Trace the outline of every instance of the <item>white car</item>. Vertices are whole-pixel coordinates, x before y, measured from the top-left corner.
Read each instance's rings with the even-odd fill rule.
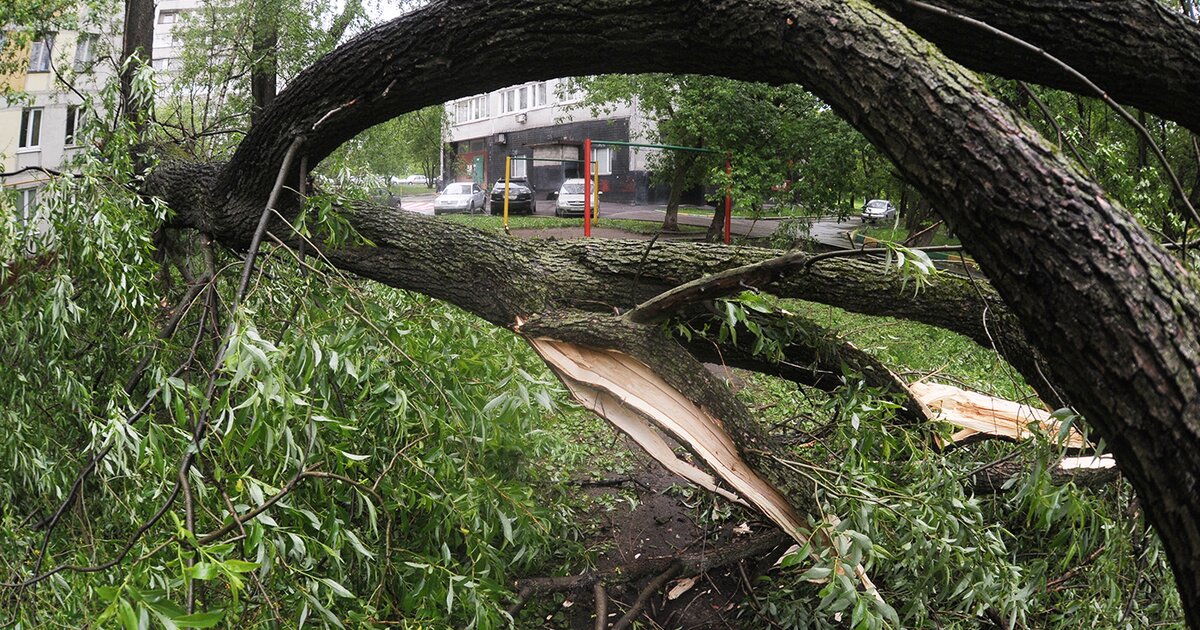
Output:
[[[896,215],[896,208],[889,201],[883,200],[869,200],[863,207],[861,215],[862,222],[873,221],[880,219],[893,219]]]
[[[449,213],[469,213],[482,212],[486,202],[486,195],[484,191],[478,184],[470,182],[457,182],[449,185],[434,199],[434,215]]]
[[[422,185],[426,186],[429,185],[428,179],[423,175],[412,175],[400,180],[400,183],[410,185]]]
[[[566,179],[558,190],[555,207],[555,215],[560,217],[571,216],[584,216],[585,200],[584,195],[585,179]]]

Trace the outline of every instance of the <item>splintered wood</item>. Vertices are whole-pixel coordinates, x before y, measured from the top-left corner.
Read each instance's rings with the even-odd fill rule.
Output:
[[[732,439],[718,420],[697,405],[639,360],[622,352],[594,348],[552,339],[527,337],[532,347],[559,376],[577,401],[628,435],[667,469],[698,485],[736,502],[753,506],[775,523],[798,543],[788,554],[806,545],[810,539],[809,529],[784,496],[742,460]],[[669,435],[696,455],[716,476],[678,457],[660,431]],[[858,580],[863,590],[880,601],[884,600],[861,565],[853,566],[853,578]],[[816,546],[834,547],[843,535],[823,526],[818,531]],[[822,560],[816,549],[810,546],[810,555],[817,563]],[[847,574],[844,563],[838,563],[835,569],[838,574]]]
[[[558,373],[576,400],[610,422],[633,439],[666,468],[703,487],[734,500],[754,506],[801,544],[808,541],[802,520],[787,500],[769,483],[757,475],[741,458],[732,440],[718,421],[665,381],[641,361],[618,351],[597,349],[546,338],[530,338],[530,343],[548,365]],[[664,431],[695,454],[729,489],[719,486],[715,477],[678,457],[657,430]]]
[[[958,442],[981,433],[1020,441],[1032,437],[1031,425],[1035,426],[1053,439],[1057,438],[1061,429],[1060,423],[1052,418],[1049,412],[1026,405],[943,384],[927,382],[917,382],[909,385],[909,390],[917,400],[934,412],[930,417],[955,425],[961,429],[950,437],[951,442]],[[1065,447],[1084,449],[1090,446],[1081,434],[1072,427],[1067,434]]]

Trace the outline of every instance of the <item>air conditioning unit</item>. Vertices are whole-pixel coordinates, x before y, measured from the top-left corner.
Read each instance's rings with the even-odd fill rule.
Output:
[[[495,142],[497,144],[506,144],[507,139],[505,133],[499,133],[496,135]]]
[[[527,115],[525,113],[521,113],[516,116],[516,122],[522,124],[526,123],[527,119]]]

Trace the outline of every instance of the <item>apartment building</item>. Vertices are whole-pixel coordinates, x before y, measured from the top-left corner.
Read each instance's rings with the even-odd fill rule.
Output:
[[[2,50],[17,70],[8,76],[0,77],[0,84],[10,96],[0,98],[0,187],[13,198],[22,221],[35,220],[39,190],[48,180],[50,171],[62,171],[80,147],[80,131],[84,121],[83,99],[97,92],[115,71],[113,64],[102,61],[119,43],[113,27],[95,26],[90,30],[85,26],[78,30],[40,33],[26,44],[14,43],[28,38],[3,38],[10,43]]]
[[[167,76],[181,67],[181,60],[183,53],[183,43],[176,29],[184,20],[188,13],[195,11],[202,5],[201,0],[158,0],[156,7],[155,21],[151,60],[152,68],[162,76]]]
[[[646,121],[634,103],[619,104],[610,112],[594,118],[587,108],[570,110],[567,106],[580,100],[580,95],[569,91],[564,79],[531,82],[457,100],[446,105],[450,125],[446,139],[443,181],[474,181],[486,187],[503,177],[506,158],[512,157],[512,176],[530,178],[541,200],[557,189],[565,178],[581,177],[584,139],[641,142],[646,136]],[[645,151],[621,147],[596,146],[592,151],[599,170],[600,189],[611,202],[645,203],[652,195]]]
[[[0,87],[17,96],[0,102],[0,183],[4,191],[13,196],[19,214],[24,221],[34,218],[39,189],[47,182],[47,171],[62,171],[79,148],[77,132],[82,123],[82,99],[96,93],[114,76],[116,69],[111,59],[119,58],[121,15],[114,15],[92,20],[80,15],[79,24],[96,23],[93,27],[39,34],[33,41],[18,48],[13,43],[2,50],[19,70],[7,76],[0,76]],[[199,7],[202,0],[159,0],[157,4],[151,64],[162,83],[170,82],[171,71],[178,70],[183,45],[174,29],[186,13]],[[7,39],[0,32],[0,44]]]

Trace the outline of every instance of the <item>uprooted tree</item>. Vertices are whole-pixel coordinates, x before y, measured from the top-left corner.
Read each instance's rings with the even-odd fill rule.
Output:
[[[228,163],[189,163],[165,160],[148,175],[141,193],[164,200],[171,212],[167,227],[194,230],[232,249],[254,251],[265,234],[296,250],[315,250],[334,267],[388,285],[436,297],[527,338],[582,403],[634,435],[650,423],[689,446],[715,475],[696,469],[681,473],[749,501],[799,541],[811,533],[809,490],[771,455],[773,446],[754,419],[701,365],[713,348],[672,338],[654,322],[667,315],[704,317],[695,304],[747,283],[781,296],[800,297],[862,312],[916,319],[962,333],[982,344],[996,344],[1051,406],[1075,406],[1105,440],[1166,547],[1190,625],[1200,627],[1200,500],[1194,492],[1200,472],[1200,429],[1196,416],[1200,342],[1194,322],[1200,312],[1193,276],[1079,169],[983,88],[981,81],[907,26],[945,47],[946,54],[980,70],[1082,90],[1056,68],[1031,73],[1032,64],[979,54],[954,33],[974,28],[916,2],[817,0],[738,2],[569,1],[546,3],[528,1],[480,4],[465,12],[448,3],[435,4],[363,34],[315,63],[265,107]],[[359,240],[299,239],[284,220],[296,216],[300,203],[291,186],[342,144],[368,127],[430,104],[534,79],[601,72],[709,73],[744,80],[802,84],[830,105],[894,161],[899,172],[929,200],[980,264],[991,284],[941,279],[910,299],[899,299],[901,280],[872,273],[860,263],[841,259],[772,261],[770,251],[695,244],[646,245],[620,242],[523,242],[369,204],[343,209]],[[1200,28],[1146,0],[1117,4],[1083,0],[1061,3],[942,0],[939,5],[994,23],[1069,61],[1114,95],[1196,131],[1195,109],[1172,88],[1194,94]],[[818,349],[818,330],[787,349],[833,365],[852,363],[888,387],[886,371],[838,344]],[[728,346],[720,354],[728,363],[819,384],[822,372],[780,367]],[[1089,65],[1089,60],[1112,57],[1108,41],[1131,41],[1170,60],[1156,65],[1134,51],[1124,64]],[[1137,19],[1077,22],[1101,9]],[[656,300],[662,293],[690,281],[690,289]],[[730,270],[733,283],[705,277]],[[740,457],[750,468],[729,468]]]

